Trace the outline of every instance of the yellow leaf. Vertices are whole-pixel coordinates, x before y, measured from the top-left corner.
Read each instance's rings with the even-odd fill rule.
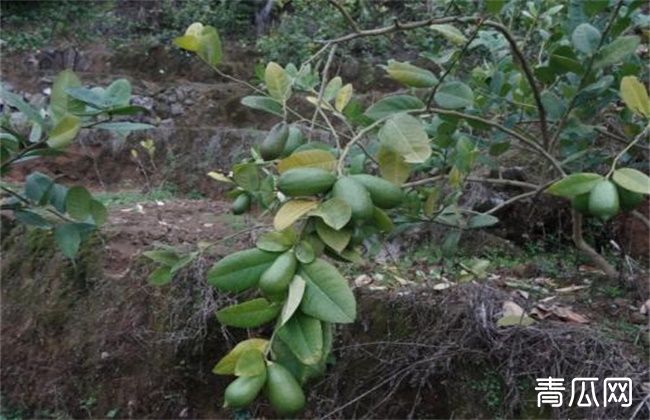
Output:
[[[252,338],[239,343],[225,356],[218,362],[213,369],[213,373],[223,375],[230,375],[234,374],[236,364],[241,354],[248,350],[255,349],[264,352],[269,342],[268,340],[256,338]]]
[[[379,164],[380,173],[383,178],[397,185],[403,184],[408,178],[410,174],[410,167],[408,163],[407,164],[402,156],[395,152],[382,146],[379,150],[376,157]]]
[[[186,35],[179,37],[175,38],[173,42],[179,47],[188,51],[195,52],[199,50],[200,45],[199,38],[193,35]]]
[[[279,161],[277,167],[280,174],[290,169],[300,167],[311,167],[320,168],[333,171],[335,169],[337,162],[336,158],[329,152],[324,150],[307,150],[294,153],[288,157]]]
[[[222,182],[229,183],[233,183],[233,181],[229,178],[221,173],[212,171],[207,174],[208,176],[217,181]]]
[[[281,66],[274,62],[270,62],[265,69],[265,81],[268,92],[273,98],[283,103],[291,96],[291,83],[285,71]]]
[[[289,227],[304,215],[318,206],[318,202],[309,200],[292,200],[285,203],[276,214],[274,220],[274,228],[277,230],[283,230]]]
[[[186,30],[185,35],[191,36],[200,37],[203,31],[204,27],[203,23],[197,22],[193,22]]]
[[[638,114],[646,117],[650,117],[650,100],[645,86],[640,82],[636,76],[624,76],[621,82],[620,89],[620,95],[623,100],[629,109]]]
[[[323,100],[321,100],[320,105],[321,108],[330,111],[334,111],[334,110],[329,103],[328,103]],[[315,106],[319,105],[318,104],[318,98],[313,96],[308,96],[304,98],[309,102]]]
[[[345,108],[351,99],[353,92],[353,88],[352,84],[348,83],[339,90],[336,96],[335,101],[335,107],[337,111],[342,112]]]

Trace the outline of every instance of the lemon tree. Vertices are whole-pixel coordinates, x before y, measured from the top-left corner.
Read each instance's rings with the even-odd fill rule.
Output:
[[[642,41],[633,30],[644,22],[637,2],[575,2],[567,6],[549,0],[526,2],[475,2],[458,8],[467,14],[447,16],[435,8],[426,19],[364,30],[350,22],[350,33],[324,41],[311,58],[299,65],[268,62],[261,85],[246,84],[253,92],[240,100],[243,105],[278,118],[265,139],[228,173],[211,172],[211,177],[230,186],[234,213],[240,214],[255,206],[273,214],[273,229],[260,235],[254,248],[233,253],[217,262],[208,272],[208,282],[220,292],[245,293],[250,298],[216,312],[221,324],[242,328],[268,327],[272,332],[268,338],[255,338],[242,342],[220,360],[213,372],[236,377],[225,391],[225,406],[243,409],[263,394],[280,415],[297,415],[305,405],[304,385],[323,373],[331,357],[334,325],[353,322],[357,316],[354,294],[332,261],[356,263],[364,261],[363,243],[391,232],[398,223],[439,223],[451,228],[442,248],[453,251],[464,231],[492,226],[499,221],[493,214],[513,202],[546,193],[566,197],[573,204],[574,243],[612,278],[619,275],[581,236],[583,214],[606,222],[621,211],[632,211],[650,192],[650,181],[644,172],[626,163],[637,149],[647,148],[649,106],[647,90],[638,75],[643,65],[635,51]],[[437,40],[433,51],[422,52],[430,67],[390,59],[384,67],[387,76],[404,86],[399,94],[384,96],[368,106],[355,96],[354,85],[338,76],[330,77],[337,46],[347,41],[425,29]],[[217,29],[195,23],[175,42],[179,47],[197,54],[221,76],[236,81],[218,68],[222,55]],[[542,170],[542,183],[473,175],[478,168],[499,169],[499,158],[512,148],[528,155]],[[512,186],[527,190],[481,213],[460,205],[465,184],[475,182]],[[617,134],[597,120],[605,113],[624,129],[625,135]],[[323,143],[314,139],[315,128],[330,133],[331,143]],[[312,105],[307,116],[295,110],[298,103]],[[595,143],[596,132],[618,143]],[[353,22],[354,16],[346,11],[341,18]],[[476,53],[482,60],[470,61]]]

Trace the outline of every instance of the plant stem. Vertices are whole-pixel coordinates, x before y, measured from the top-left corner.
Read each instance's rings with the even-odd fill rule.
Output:
[[[610,279],[619,279],[619,274],[615,268],[603,257],[588,244],[584,239],[582,231],[582,215],[577,210],[573,209],[572,211],[573,233],[573,239],[575,246],[594,262],[598,267],[603,270]]]
[[[628,144],[614,159],[612,163],[611,167],[607,175],[608,179],[612,175],[616,168],[616,166],[621,157],[629,150],[638,142],[643,138],[647,137],[650,132],[650,124],[648,124],[642,132],[635,137],[633,141]]]

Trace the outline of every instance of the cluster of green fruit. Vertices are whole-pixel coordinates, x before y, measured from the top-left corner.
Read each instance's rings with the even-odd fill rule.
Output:
[[[302,389],[293,376],[286,368],[279,364],[270,362],[261,373],[253,376],[241,376],[235,380],[226,388],[224,396],[225,403],[225,407],[238,408],[244,408],[250,405],[256,398],[264,387],[265,394],[278,414],[283,415],[288,415],[297,413],[305,406],[305,396]]]
[[[618,214],[621,210],[626,211],[630,211],[637,207],[644,199],[644,195],[637,192],[631,191],[617,185],[608,179],[603,179],[596,184],[589,192],[578,195],[572,198],[572,207],[583,214],[600,218],[606,220]]]

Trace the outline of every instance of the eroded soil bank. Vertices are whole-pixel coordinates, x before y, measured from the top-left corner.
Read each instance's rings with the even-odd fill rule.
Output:
[[[92,239],[74,265],[54,250],[52,238],[40,231],[27,232],[5,220],[2,243],[2,392],[4,416],[41,417],[221,418],[236,415],[221,408],[222,391],[230,379],[213,375],[210,368],[247,332],[219,326],[213,311],[234,301],[234,297],[218,293],[206,285],[204,273],[213,261],[235,249],[251,246],[256,230],[217,243],[192,265],[180,273],[169,287],[157,288],[146,283],[152,266],[140,254],[161,241],[189,250],[198,241],[217,241],[250,225],[248,219],[226,216],[225,204],[218,202],[182,200],[113,209],[108,229]],[[496,327],[504,302],[512,300],[527,310],[535,306],[535,298],[508,287],[496,275],[490,279],[457,284],[440,291],[426,283],[392,287],[376,287],[358,282],[355,291],[359,304],[359,317],[356,323],[338,329],[334,353],[336,361],[323,379],[312,382],[305,417],[342,418],[464,418],[576,416],[598,418],[629,417],[632,410],[610,407],[581,412],[539,411],[535,406],[534,377],[587,377],[630,376],[640,396],[648,374],[646,352],[640,340],[625,340],[606,329],[584,305],[579,310],[593,320],[588,324],[567,323],[551,317],[528,327]],[[270,417],[273,413],[263,400],[249,412],[256,417]],[[268,334],[268,330],[248,331],[251,336]],[[363,266],[357,274],[372,271],[372,266]],[[636,416],[649,415],[644,407]]]

